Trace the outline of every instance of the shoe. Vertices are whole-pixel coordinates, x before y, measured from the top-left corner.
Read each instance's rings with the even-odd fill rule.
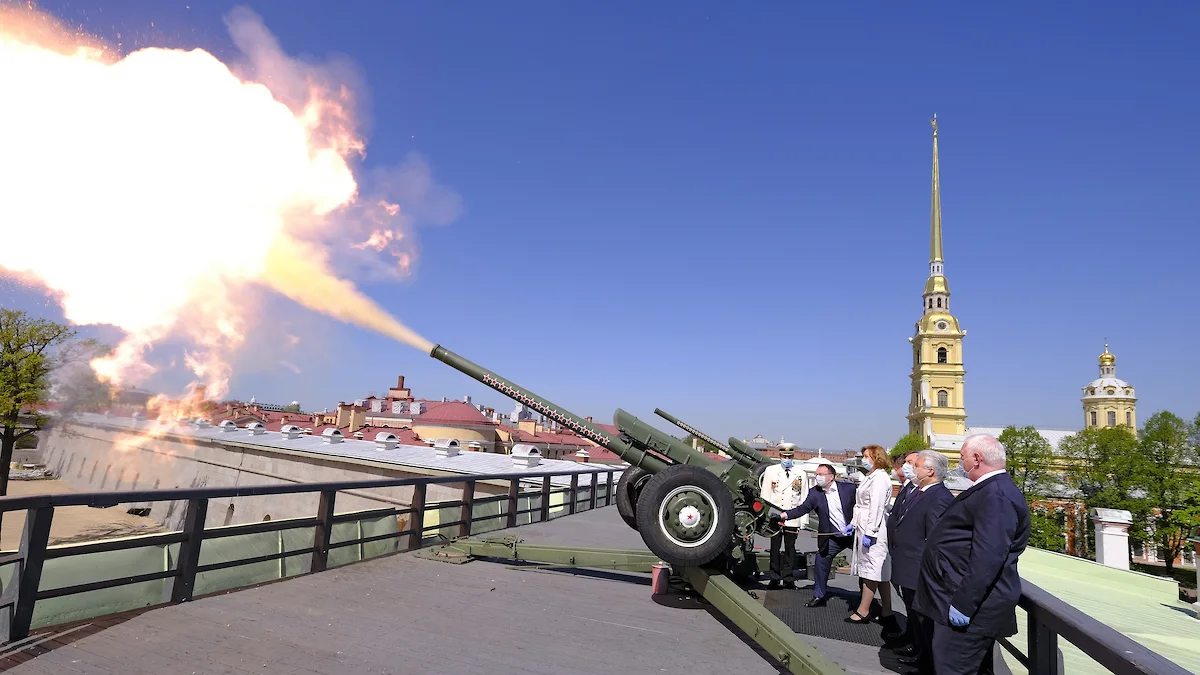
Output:
[[[796,586],[794,581],[786,581],[784,582],[783,583],[783,588],[788,589],[796,589]]]
[[[910,656],[903,656],[898,659],[899,662],[905,665],[916,666],[920,666],[920,659],[915,655]]]
[[[826,605],[828,601],[827,597],[821,596],[823,597],[815,597],[806,602],[805,605],[807,607],[822,607]]]
[[[903,645],[892,650],[893,653],[901,657],[912,657],[918,653],[912,645]]]
[[[768,588],[771,589],[776,589],[780,587],[780,581],[778,580],[771,580],[768,584]]]
[[[860,624],[869,624],[871,619],[869,615],[865,617],[861,615],[855,610],[852,614],[844,619],[845,623]],[[859,617],[857,618],[861,620],[856,620],[855,617]]]

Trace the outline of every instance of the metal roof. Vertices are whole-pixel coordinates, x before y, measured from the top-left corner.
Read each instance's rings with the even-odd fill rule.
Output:
[[[72,416],[71,423],[144,432],[152,430],[163,435],[207,440],[219,443],[234,443],[288,451],[294,451],[391,464],[401,467],[426,469],[467,475],[472,474],[534,473],[555,471],[580,473],[578,485],[591,485],[590,472],[618,469],[615,480],[623,467],[544,458],[535,466],[529,467],[524,459],[517,461],[511,455],[471,451],[463,449],[455,456],[439,456],[436,448],[424,445],[397,445],[390,449],[381,448],[372,440],[359,440],[349,436],[337,443],[328,443],[322,436],[304,435],[288,440],[282,432],[266,431],[255,435],[243,427],[231,432],[215,426],[200,427],[190,424],[159,424],[155,422],[122,417],[108,417],[98,414],[85,413]],[[556,486],[570,486],[570,476],[551,477],[551,483]],[[540,485],[542,478],[536,478],[529,481]]]

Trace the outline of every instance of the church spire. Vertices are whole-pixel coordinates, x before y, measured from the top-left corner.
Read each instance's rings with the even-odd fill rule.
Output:
[[[943,261],[940,192],[940,182],[938,156],[937,124],[936,113],[931,121],[933,132],[932,190],[931,209],[931,226],[930,259],[931,266]],[[940,269],[935,272],[931,270],[931,276],[940,274]]]

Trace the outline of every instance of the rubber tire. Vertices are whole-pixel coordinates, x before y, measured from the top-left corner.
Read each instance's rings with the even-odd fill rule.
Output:
[[[723,482],[714,473],[693,465],[682,464],[672,466],[653,476],[643,489],[637,501],[637,516],[638,530],[646,546],[663,561],[675,567],[698,567],[711,563],[729,550],[735,528],[733,496]],[[660,527],[659,518],[663,501],[675,488],[691,486],[704,490],[712,497],[716,518],[711,536],[704,542],[694,547],[680,546],[669,539]]]
[[[624,470],[615,488],[615,501],[618,513],[627,525],[636,531],[638,528],[636,518],[636,506],[640,492],[651,475],[648,471],[639,467],[631,467]]]

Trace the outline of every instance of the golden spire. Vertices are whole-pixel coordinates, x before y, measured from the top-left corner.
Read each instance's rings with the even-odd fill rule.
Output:
[[[942,249],[942,235],[940,197],[940,186],[938,154],[936,113],[931,121],[933,132],[933,148],[932,185],[930,263],[941,262],[943,258]]]

